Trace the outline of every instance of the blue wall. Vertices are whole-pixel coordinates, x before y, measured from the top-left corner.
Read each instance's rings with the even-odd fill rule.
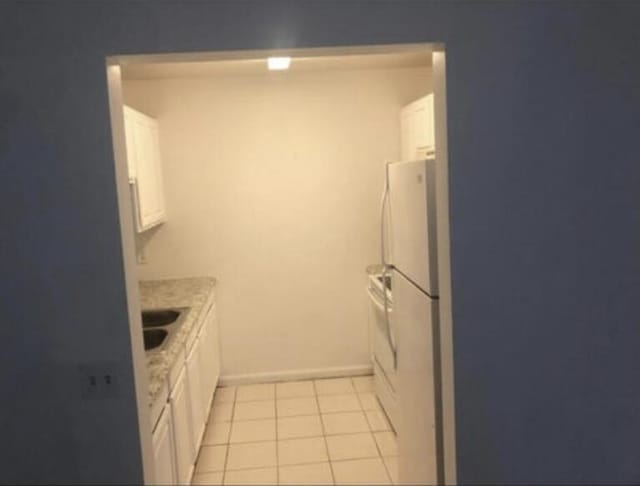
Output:
[[[447,48],[453,301],[459,481],[463,483],[602,482],[640,482],[640,320],[640,164],[637,156],[640,136],[640,7],[639,3],[510,2],[235,2],[0,3],[0,155],[2,240],[0,244],[3,307],[1,382],[7,384],[0,425],[2,468],[0,479],[134,482],[141,479],[130,366],[123,366],[121,399],[102,410],[73,400],[71,364],[89,355],[112,356],[127,364],[129,344],[103,58],[115,54],[444,41]]]

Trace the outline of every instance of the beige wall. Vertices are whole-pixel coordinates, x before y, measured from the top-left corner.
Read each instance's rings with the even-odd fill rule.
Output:
[[[167,223],[138,239],[148,263],[139,267],[139,277],[147,279],[211,274],[219,279],[218,312],[222,331],[223,376],[251,378],[258,372],[272,377],[311,370],[340,371],[369,365],[365,266],[379,261],[379,199],[383,181],[383,163],[399,156],[399,109],[432,89],[429,68],[398,68],[369,70],[271,73],[227,77],[126,81],[124,88],[126,103],[159,119],[168,215]]]

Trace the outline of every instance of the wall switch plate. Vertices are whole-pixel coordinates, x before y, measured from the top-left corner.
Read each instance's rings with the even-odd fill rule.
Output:
[[[100,362],[83,363],[78,365],[81,398],[88,400],[101,400],[119,397],[119,385],[116,372],[117,367],[115,362],[106,361]]]

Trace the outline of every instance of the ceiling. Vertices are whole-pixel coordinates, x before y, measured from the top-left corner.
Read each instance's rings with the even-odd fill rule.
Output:
[[[241,75],[262,74],[267,73],[266,58],[235,60],[150,62],[130,63],[122,65],[122,73],[123,79],[134,80],[191,77],[208,77],[224,75]],[[298,57],[293,57],[289,71],[299,72],[312,71],[395,68],[410,67],[422,67],[431,66],[431,51],[424,49],[419,51],[348,55],[341,55]]]

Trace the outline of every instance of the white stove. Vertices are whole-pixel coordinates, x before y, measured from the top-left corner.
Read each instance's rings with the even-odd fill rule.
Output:
[[[369,317],[374,370],[374,386],[375,392],[393,428],[397,430],[398,411],[397,394],[397,382],[396,359],[394,349],[396,349],[396,334],[393,322],[393,301],[391,276],[379,273],[369,273],[368,283],[369,307]],[[385,316],[385,288],[386,290],[387,300],[386,304],[388,316],[389,328],[387,328],[387,320]]]

